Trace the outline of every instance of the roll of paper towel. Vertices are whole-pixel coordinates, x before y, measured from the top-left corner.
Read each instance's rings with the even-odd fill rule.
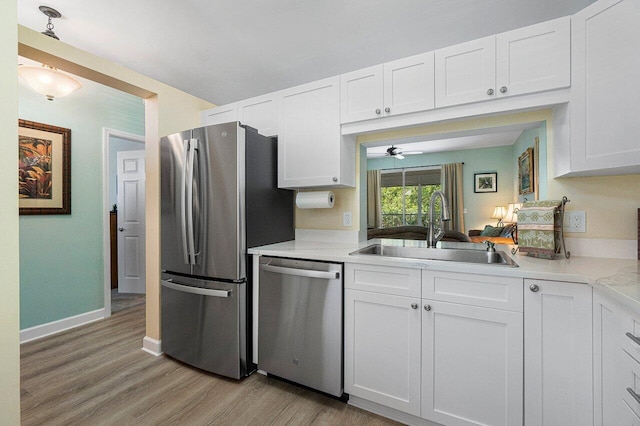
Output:
[[[332,208],[334,204],[335,197],[332,191],[311,191],[307,192],[299,192],[296,196],[296,206],[301,209],[328,208]]]

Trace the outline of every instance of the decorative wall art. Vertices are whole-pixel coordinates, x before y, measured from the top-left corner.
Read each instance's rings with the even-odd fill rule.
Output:
[[[497,172],[492,173],[474,173],[474,192],[476,193],[497,192]]]
[[[533,157],[534,153],[532,148],[527,148],[523,154],[518,158],[518,182],[519,194],[529,194],[534,192],[534,168]]]
[[[60,214],[71,214],[71,130],[45,124],[24,120],[19,120],[18,140],[19,150],[18,159],[19,211],[21,215]]]

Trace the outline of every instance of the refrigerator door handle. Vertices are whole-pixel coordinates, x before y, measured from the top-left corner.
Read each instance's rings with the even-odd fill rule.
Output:
[[[340,278],[340,272],[330,272],[314,270],[291,268],[287,267],[277,266],[266,264],[262,264],[264,265],[260,265],[260,269],[267,272],[305,277],[331,280]]]
[[[180,194],[181,194],[181,232],[184,261],[185,264],[190,264],[190,259],[188,250],[187,239],[187,224],[186,201],[186,193],[187,171],[187,166],[186,163],[182,169],[182,178]],[[184,140],[183,154],[182,158],[186,160],[189,150],[190,140]]]
[[[196,152],[198,148],[198,139],[191,139],[189,143],[189,153],[188,162],[189,176],[187,180],[187,197],[186,204],[187,210],[186,214],[188,219],[187,222],[187,236],[188,252],[189,264],[194,265],[196,264],[195,253],[195,239],[193,219],[193,194],[194,164]]]
[[[161,285],[168,288],[178,291],[192,294],[208,296],[224,298],[229,298],[231,291],[225,290],[221,290],[202,288],[188,286],[172,282],[172,278],[168,280],[161,280]]]

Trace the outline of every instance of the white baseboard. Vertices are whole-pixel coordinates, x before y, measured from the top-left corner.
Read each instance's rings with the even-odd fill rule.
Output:
[[[604,239],[574,238],[570,238],[566,237],[565,240],[568,252],[569,250],[572,256],[606,258],[633,259],[637,259],[637,246],[638,242],[634,240]]]
[[[103,308],[92,311],[40,325],[25,329],[20,331],[20,343],[24,343],[74,328],[83,325],[106,318],[108,316],[105,309]]]
[[[302,241],[324,242],[337,243],[349,243],[358,244],[359,231],[322,230],[310,229],[301,229],[295,228],[295,239]]]
[[[147,336],[143,337],[143,345],[142,350],[152,355],[157,356],[162,355],[161,345],[161,341]]]

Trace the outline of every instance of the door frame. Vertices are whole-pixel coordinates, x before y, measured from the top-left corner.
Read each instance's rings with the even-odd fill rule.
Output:
[[[109,196],[111,187],[111,183],[109,174],[110,154],[110,143],[111,137],[116,137],[134,142],[141,143],[143,150],[146,150],[145,144],[145,137],[139,135],[108,128],[103,128],[102,149],[103,147],[103,204],[102,208],[103,218],[103,253],[104,259],[103,263],[104,285],[104,300],[105,318],[111,316],[111,281],[110,258],[110,230],[109,215],[105,213],[110,210],[110,203]]]

